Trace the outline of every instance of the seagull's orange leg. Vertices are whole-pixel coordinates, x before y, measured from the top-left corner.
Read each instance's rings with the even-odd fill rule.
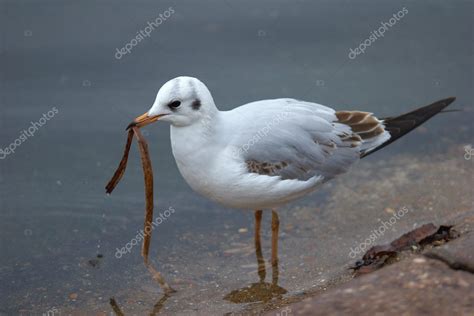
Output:
[[[255,213],[255,233],[254,237],[255,243],[256,254],[258,266],[258,274],[260,278],[260,281],[263,282],[266,276],[265,266],[265,262],[263,258],[262,251],[260,234],[261,226],[262,214],[262,210],[256,210]]]
[[[272,256],[271,260],[273,272],[273,274],[272,278],[274,282],[277,282],[278,278],[278,242],[279,222],[279,218],[277,212],[274,210],[272,210],[272,222],[271,226],[272,230]]]

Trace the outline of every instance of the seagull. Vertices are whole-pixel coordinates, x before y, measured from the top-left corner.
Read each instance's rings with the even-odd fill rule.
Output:
[[[214,201],[228,207],[255,210],[255,241],[260,240],[260,223],[263,209],[272,209],[272,266],[278,263],[277,250],[279,219],[275,209],[315,191],[322,184],[349,170],[356,162],[395,141],[441,111],[454,101],[454,97],[444,99],[399,116],[380,118],[369,112],[354,110],[339,111],[320,104],[289,98],[270,99],[252,102],[227,111],[222,111],[218,109],[208,88],[197,78],[182,76],[168,81],[159,90],[152,106],[146,113],[134,119],[128,128],[135,126],[140,128],[157,121],[170,122],[170,136],[173,155],[180,173],[193,190]]]

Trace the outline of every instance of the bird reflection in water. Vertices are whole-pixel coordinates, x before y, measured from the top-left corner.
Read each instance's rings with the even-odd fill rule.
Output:
[[[271,283],[265,282],[266,276],[266,268],[262,250],[260,233],[261,229],[262,213],[262,209],[255,212],[255,228],[254,239],[258,270],[259,282],[253,283],[241,289],[234,290],[225,296],[224,299],[233,303],[241,303],[266,302],[274,298],[281,298],[288,291],[278,285],[279,274],[278,257],[278,246],[279,218],[277,212],[272,209],[272,220],[271,227],[272,231],[271,242],[271,256],[272,278]],[[163,307],[165,303],[171,294],[164,294],[154,306],[150,315],[157,315]],[[114,312],[118,316],[124,315],[114,298],[110,298],[110,304]]]
[[[254,235],[256,255],[258,267],[259,282],[254,283],[241,289],[234,290],[225,296],[224,299],[233,303],[265,302],[275,298],[280,298],[288,291],[278,285],[279,272],[278,265],[278,242],[279,220],[278,214],[272,209],[272,222],[271,226],[272,230],[272,252],[271,256],[272,276],[272,282],[270,283],[265,282],[266,274],[265,261],[263,257],[262,251],[260,234],[262,215],[262,210],[257,210],[255,213],[255,235]]]

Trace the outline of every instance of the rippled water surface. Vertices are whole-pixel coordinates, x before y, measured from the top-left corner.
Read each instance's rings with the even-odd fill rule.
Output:
[[[119,309],[125,314],[214,314],[260,312],[270,305],[324,289],[349,277],[348,267],[355,261],[350,252],[403,207],[410,210],[376,241],[384,243],[425,222],[439,222],[473,208],[473,160],[465,157],[473,138],[472,1],[431,1],[425,4],[412,1],[317,1],[251,1],[156,2],[152,1],[55,1],[0,0],[0,84],[0,147],[5,148],[45,114],[55,108],[53,117],[0,161],[0,315],[40,315],[54,310],[63,313],[108,315]],[[145,128],[155,173],[155,216],[172,208],[153,232],[150,259],[178,292],[170,296],[164,295],[143,265],[139,245],[132,246],[129,253],[117,254],[117,249],[124,247],[142,230],[144,209],[143,179],[138,152],[134,145],[123,181],[110,197],[103,191],[122,154],[126,123],[149,108],[160,85],[178,75],[194,75],[206,83],[220,109],[228,109],[255,100],[290,96],[339,108],[371,111],[382,117],[399,114],[448,96],[458,97],[453,107],[464,111],[441,114],[403,139],[358,163],[351,172],[329,183],[314,194],[278,210],[280,221],[278,270],[271,265],[271,212],[263,213],[262,254],[266,262],[265,275],[258,268],[254,242],[254,212],[238,211],[219,206],[194,193],[180,176],[170,150],[168,125],[159,123]],[[117,60],[113,55],[151,21],[171,7],[174,12],[128,54]],[[354,60],[347,54],[405,6],[407,14]]]

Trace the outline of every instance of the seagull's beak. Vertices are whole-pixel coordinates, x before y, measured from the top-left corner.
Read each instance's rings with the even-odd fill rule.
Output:
[[[136,127],[140,128],[142,127],[150,124],[157,121],[158,119],[166,114],[157,115],[153,115],[149,116],[148,112],[147,112],[140,116],[139,116],[132,121],[127,127],[126,130],[131,129],[129,128]]]

